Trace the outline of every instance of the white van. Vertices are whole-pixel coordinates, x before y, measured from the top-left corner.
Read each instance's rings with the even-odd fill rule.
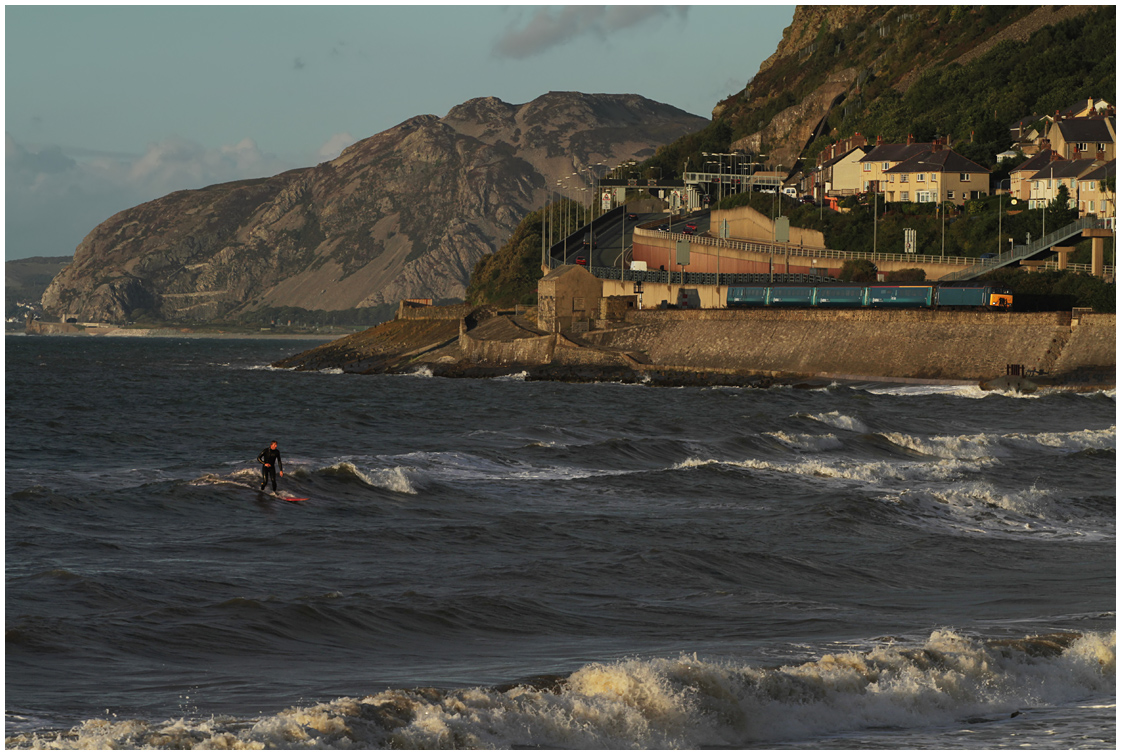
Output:
[[[647,261],[632,261],[630,267],[631,271],[647,271]]]

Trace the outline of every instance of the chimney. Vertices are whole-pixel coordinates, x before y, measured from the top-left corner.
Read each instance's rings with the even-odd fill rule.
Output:
[[[1072,159],[1076,160],[1080,158],[1080,151],[1076,143],[1072,148],[1073,152]]]
[[[1049,138],[1042,138],[1039,142],[1039,147],[1040,151],[1046,151],[1051,150],[1051,144]]]
[[[1104,150],[1098,150],[1096,153],[1096,160],[1100,161],[1104,161],[1105,157],[1105,155]]]
[[[932,152],[939,152],[942,146],[940,137],[936,137],[932,145]]]
[[[1061,155],[1056,151],[1051,151],[1051,162],[1059,161],[1063,159]]]
[[[882,135],[877,135],[876,142],[876,146],[882,146],[883,142]]]
[[[914,143],[914,139],[913,134],[908,134],[906,145],[910,145]]]

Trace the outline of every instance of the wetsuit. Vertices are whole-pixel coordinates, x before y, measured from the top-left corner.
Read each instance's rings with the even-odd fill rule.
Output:
[[[276,472],[278,469],[282,471],[283,467],[279,450],[275,449],[270,446],[262,451],[257,458],[257,461],[262,464],[262,478],[261,489],[264,490],[267,484],[271,479],[272,490],[276,493],[277,487]]]

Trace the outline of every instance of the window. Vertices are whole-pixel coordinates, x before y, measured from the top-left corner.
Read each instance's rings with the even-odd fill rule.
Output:
[[[924,182],[925,178],[924,174],[923,173],[919,173],[918,175],[917,173],[917,181],[920,182]]]
[[[890,163],[888,162],[883,162],[882,165],[882,169],[886,171],[890,168]]]
[[[971,179],[971,174],[967,173],[961,173],[958,179],[962,182],[969,182]]]
[[[871,170],[871,163],[863,163],[863,171],[866,172],[870,172]]]
[[[948,191],[947,194],[947,200],[953,200],[954,198],[954,192],[952,191]]]
[[[936,182],[938,177],[938,173],[931,173],[930,176],[930,181],[932,182]]]
[[[900,179],[901,183],[907,183],[909,178],[908,174],[904,173],[900,175]]]
[[[1089,212],[1093,213],[1095,210],[1095,203],[1092,199],[1089,202]]]
[[[1091,180],[1089,183],[1089,189],[1092,191],[1096,190],[1095,188],[1096,184],[1096,181]]]
[[[905,202],[909,201],[909,193],[910,192],[904,191],[900,193],[900,195],[901,201]]]

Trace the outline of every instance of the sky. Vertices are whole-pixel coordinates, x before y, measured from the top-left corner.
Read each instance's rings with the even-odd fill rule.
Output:
[[[521,105],[551,91],[637,94],[707,118],[720,99],[742,90],[776,48],[796,6],[733,5],[573,6],[470,5],[257,5],[79,5],[5,5],[5,259],[71,255],[86,233],[115,213],[173,191],[268,175],[333,159],[347,146],[421,114],[445,115],[452,107],[477,97],[490,96]]]

